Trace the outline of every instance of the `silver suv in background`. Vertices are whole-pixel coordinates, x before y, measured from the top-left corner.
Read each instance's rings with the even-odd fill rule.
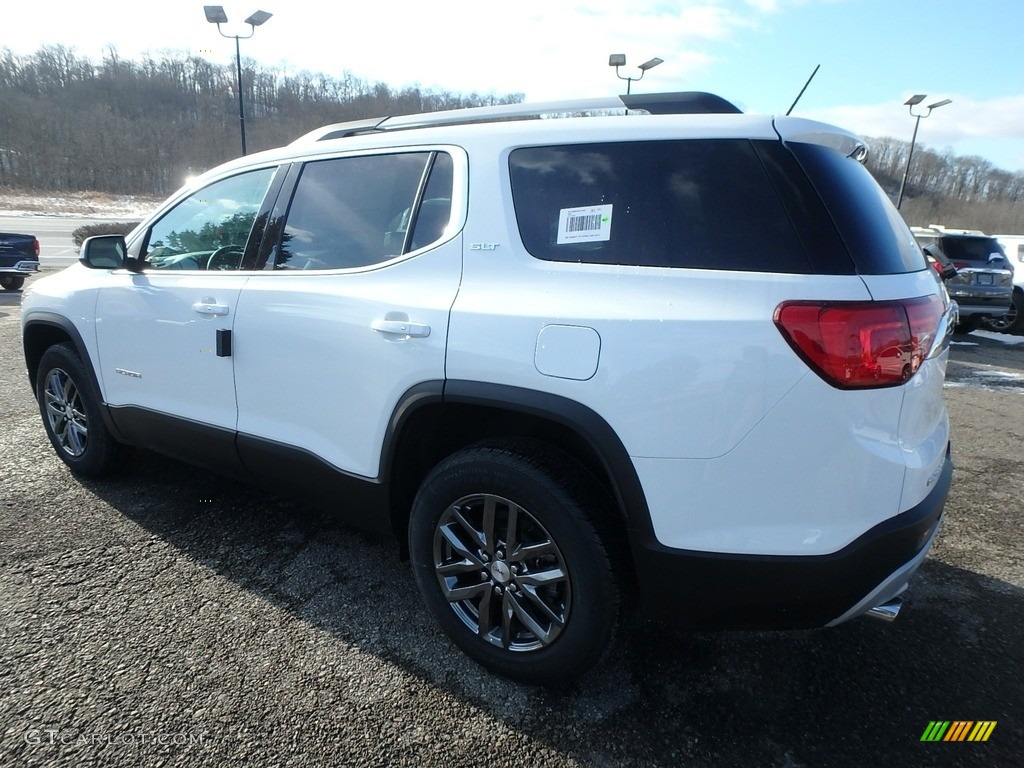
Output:
[[[931,257],[943,267],[953,266],[957,273],[946,280],[946,288],[959,307],[959,322],[956,329],[958,333],[968,333],[989,322],[997,322],[1004,318],[1012,304],[1014,268],[998,240],[977,230],[955,230],[935,224],[926,227],[912,227],[911,231],[926,255]]]

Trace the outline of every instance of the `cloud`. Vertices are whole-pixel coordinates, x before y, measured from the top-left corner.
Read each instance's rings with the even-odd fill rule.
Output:
[[[981,100],[960,94],[935,94],[935,101],[950,97],[952,103],[932,111],[929,117],[921,120],[917,141],[932,148],[952,147],[958,154],[976,154],[990,148],[985,154],[1002,167],[1010,169],[1024,168],[1024,93]],[[914,120],[901,100],[867,105],[854,105],[803,111],[797,110],[794,114],[845,127],[863,136],[877,137],[892,136],[909,142],[914,129]],[[915,113],[924,115],[928,111],[915,108]],[[904,94],[903,102],[912,94]],[[930,97],[925,103],[934,103]]]

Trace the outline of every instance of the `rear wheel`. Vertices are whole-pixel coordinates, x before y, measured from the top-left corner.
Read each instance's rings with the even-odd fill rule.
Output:
[[[118,446],[104,424],[100,410],[100,401],[84,366],[74,348],[68,344],[58,344],[44,351],[37,373],[36,386],[37,398],[46,433],[59,457],[76,473],[91,476],[103,475],[114,466]]]
[[[16,291],[21,289],[25,281],[25,277],[18,275],[0,275],[0,285],[4,290],[11,291]]]
[[[987,319],[985,324],[993,330],[1005,333],[1024,334],[1024,291],[1016,288],[1013,293],[1011,307],[1003,317]]]
[[[427,476],[414,502],[409,528],[410,552],[417,584],[432,615],[460,648],[487,669],[520,682],[556,686],[573,681],[595,665],[612,642],[620,608],[620,592],[610,550],[599,531],[607,513],[603,497],[592,490],[598,484],[570,458],[536,442],[473,446],[448,457]]]

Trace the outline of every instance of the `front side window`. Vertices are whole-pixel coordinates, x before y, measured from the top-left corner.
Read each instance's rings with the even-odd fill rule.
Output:
[[[382,263],[439,239],[447,226],[450,214],[452,181],[452,161],[449,155],[434,151],[335,158],[307,163],[303,169],[289,207],[280,244],[268,266],[277,270],[338,269],[362,267]]]
[[[241,174],[218,181],[194,193],[174,207],[152,226],[148,236],[144,258],[146,268],[164,270],[236,270],[240,268],[242,257],[257,214],[275,172],[273,167]]]
[[[513,150],[509,162],[515,211],[523,243],[533,256],[545,260],[664,267],[806,273],[811,270],[810,262],[750,140],[709,140],[649,141],[532,147]]]

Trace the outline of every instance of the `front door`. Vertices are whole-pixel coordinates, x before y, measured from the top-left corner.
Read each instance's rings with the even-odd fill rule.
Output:
[[[155,447],[176,425],[234,431],[237,415],[230,341],[240,290],[252,271],[243,269],[243,257],[257,215],[276,169],[268,167],[219,180],[176,203],[147,230],[134,236],[128,250],[144,262],[141,271],[116,270],[109,275],[111,283],[98,292],[96,328],[102,386],[117,423],[139,443]],[[155,421],[163,424],[157,435],[151,427]]]

